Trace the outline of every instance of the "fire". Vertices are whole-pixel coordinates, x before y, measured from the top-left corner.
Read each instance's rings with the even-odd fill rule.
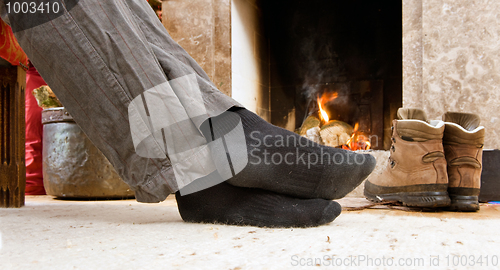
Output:
[[[318,94],[317,101],[318,105],[320,114],[320,118],[325,122],[323,123],[328,123],[330,119],[328,114],[324,108],[324,107],[327,103],[332,101],[339,96],[338,95],[336,92],[331,92],[329,93],[323,93],[321,96],[321,98]]]
[[[343,149],[355,151],[356,150],[367,150],[371,148],[371,145],[368,138],[367,139],[366,133],[359,131],[359,123],[355,123],[351,137],[347,141],[342,147]],[[326,124],[330,121],[330,117],[326,109],[326,104],[334,100],[338,97],[338,92],[326,92],[321,95],[317,95],[317,102],[319,110],[319,116],[322,123]]]
[[[322,104],[318,101],[319,109],[321,118],[326,124],[329,120],[329,117],[325,110],[322,108]]]
[[[343,149],[355,151],[358,150],[367,150],[371,148],[371,144],[368,139],[363,133],[358,131],[359,127],[359,123],[356,123],[354,127],[353,132],[350,138],[346,143],[346,144],[342,146]]]

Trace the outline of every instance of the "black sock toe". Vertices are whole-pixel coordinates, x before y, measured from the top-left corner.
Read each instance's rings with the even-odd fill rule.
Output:
[[[320,199],[300,199],[291,197],[260,189],[246,188],[235,187],[226,183],[220,184],[198,192],[183,196],[181,196],[179,192],[175,193],[179,211],[183,220],[187,222],[206,223],[215,223],[235,225],[243,225],[263,227],[314,227],[332,222],[341,213],[341,207],[337,202]]]
[[[318,186],[316,193],[321,198],[333,200],[342,198],[362,183],[370,174],[374,169],[376,164],[376,160],[372,155],[362,154],[353,152],[345,154],[349,156],[349,161],[344,163],[340,168],[335,166],[328,166],[324,171],[322,177],[323,181]]]
[[[341,198],[358,186],[371,172],[375,165],[375,159],[370,154],[361,154],[346,150],[320,145],[287,130],[272,125],[250,111],[240,108],[233,108],[231,111],[239,115],[244,131],[248,156],[248,163],[244,169],[227,181],[231,185],[242,187],[265,189],[279,193],[302,198],[312,198],[335,199]],[[217,120],[224,122],[222,117]]]

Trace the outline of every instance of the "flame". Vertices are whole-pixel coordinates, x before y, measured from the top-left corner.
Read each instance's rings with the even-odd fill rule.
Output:
[[[319,102],[318,102],[320,114],[322,120],[326,123],[329,121],[329,117],[325,110],[322,108],[322,104]]]
[[[317,101],[318,105],[320,114],[320,118],[326,123],[330,120],[327,112],[324,108],[325,104],[332,101],[339,96],[338,95],[336,92],[333,92],[327,93],[326,92],[322,94],[321,97],[318,94]]]
[[[358,150],[367,150],[371,148],[371,143],[370,145],[369,139],[366,135],[366,133],[359,131],[359,123],[355,123],[351,136],[347,142],[342,147],[343,149],[355,151]],[[320,96],[319,94],[317,97],[317,102],[319,110],[319,116],[322,122],[326,124],[330,121],[330,116],[329,118],[328,112],[325,107],[326,104],[332,101],[338,97],[338,92],[325,92]]]
[[[356,123],[354,127],[353,132],[350,138],[346,143],[346,144],[342,146],[343,149],[355,151],[358,150],[367,150],[371,148],[371,144],[368,139],[362,132],[358,132],[359,127],[359,123]]]

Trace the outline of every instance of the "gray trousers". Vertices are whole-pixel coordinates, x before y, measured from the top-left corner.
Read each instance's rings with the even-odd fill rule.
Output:
[[[145,0],[30,0],[38,5],[43,4],[53,13],[34,12],[14,6],[17,1],[0,0],[0,14],[3,20],[10,24],[19,43],[41,75],[92,142],[102,151],[122,178],[135,192],[137,200],[141,202],[160,202],[170,194],[189,184],[198,177],[209,174],[210,170],[204,171],[208,157],[199,128],[202,122],[209,118],[220,114],[238,103],[218,90],[198,64],[172,39]],[[173,158],[178,164],[173,167]],[[161,129],[155,129],[159,125],[163,125]]]

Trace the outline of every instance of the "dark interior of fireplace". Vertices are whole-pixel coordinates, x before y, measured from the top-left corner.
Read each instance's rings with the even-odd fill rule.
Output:
[[[269,53],[270,65],[269,69],[271,122],[276,125],[299,128],[308,115],[317,112],[316,97],[326,92],[337,92],[339,97],[326,105],[331,118],[343,121],[351,125],[359,123],[360,130],[373,135],[372,149],[388,149],[390,145],[390,130],[391,122],[396,116],[397,108],[402,107],[402,1],[372,0],[326,1],[322,0],[274,0],[261,2],[261,8],[265,34],[269,43]]]

